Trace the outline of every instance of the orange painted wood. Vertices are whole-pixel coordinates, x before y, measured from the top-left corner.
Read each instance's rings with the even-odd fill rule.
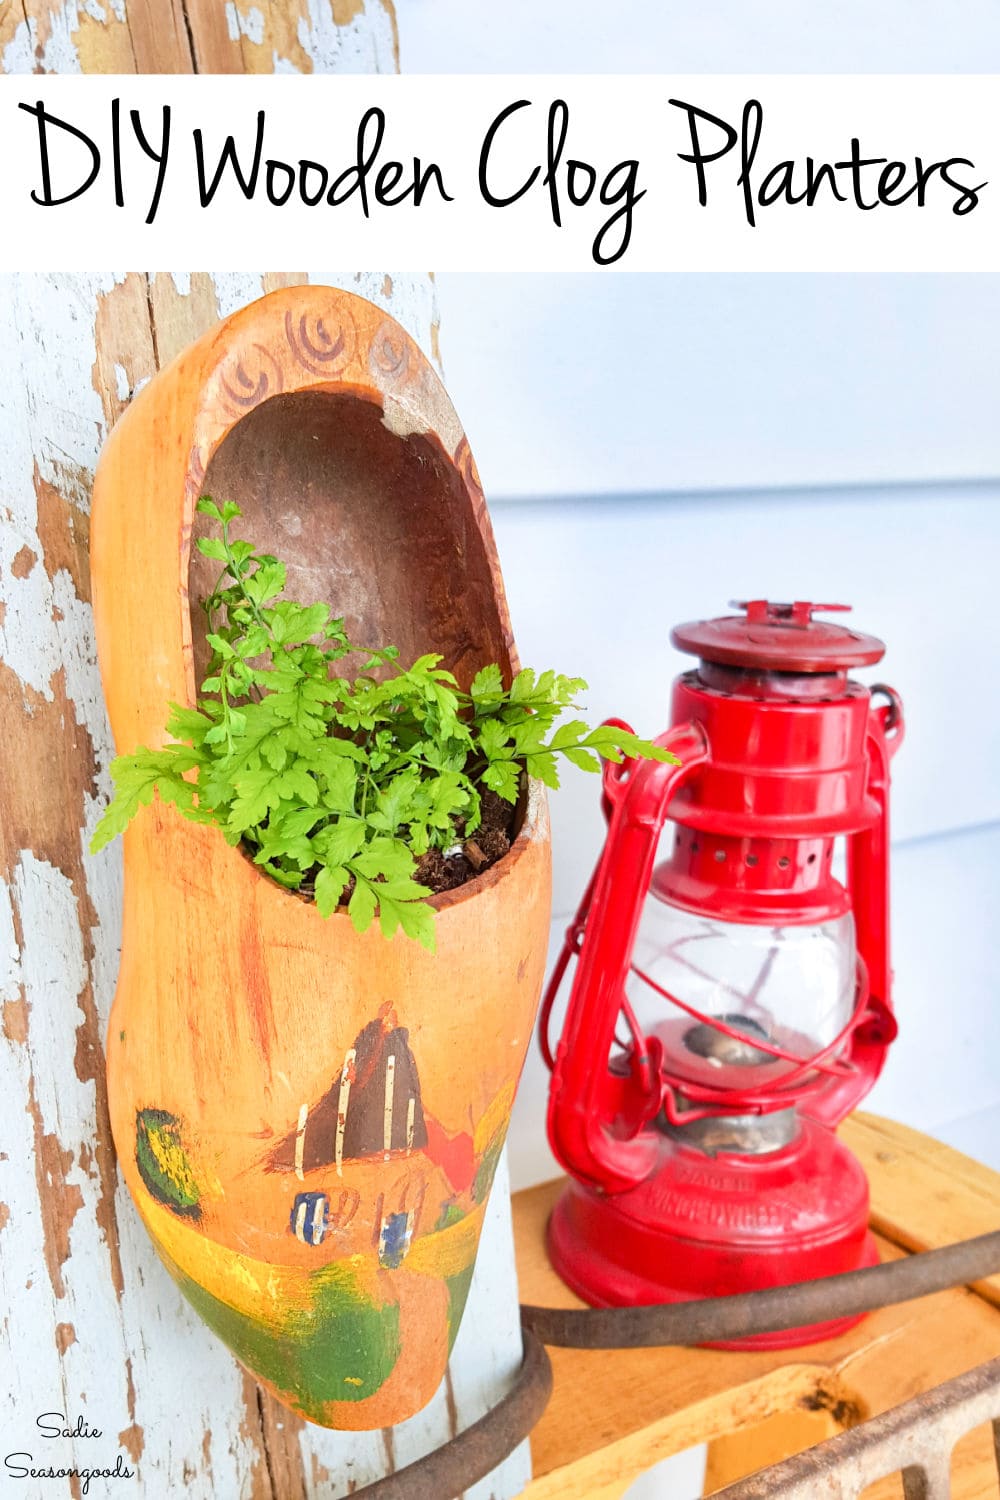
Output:
[[[126,834],[123,951],[107,1046],[111,1121],[124,1178],[160,1253],[198,1309],[257,1378],[303,1417],[342,1429],[396,1424],[426,1404],[441,1380],[468,1289],[486,1199],[532,1027],[545,962],[550,884],[548,819],[541,789],[532,787],[511,854],[462,889],[436,898],[438,953],[434,957],[399,934],[388,944],[375,929],[358,936],[344,912],[324,921],[313,905],[275,885],[215,829],[193,825],[157,802],[140,813]],[[289,562],[289,597],[327,600],[357,640],[400,644],[404,657],[438,649],[462,682],[491,659],[511,673],[516,659],[492,535],[469,446],[437,375],[404,330],[373,304],[328,287],[283,288],[236,314],[184,351],[137,396],[108,439],[95,484],[91,553],[95,613],[103,684],[118,750],[162,743],[167,703],[192,703],[202,643],[197,596],[209,583],[191,546],[195,502],[204,491],[243,506],[241,532]]]

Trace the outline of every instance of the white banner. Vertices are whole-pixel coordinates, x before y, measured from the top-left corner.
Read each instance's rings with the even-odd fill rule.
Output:
[[[546,270],[947,271],[996,269],[1000,226],[1000,141],[996,76],[278,76],[6,77],[0,80],[1,188],[5,210],[0,269],[94,270],[113,265],[250,268],[321,261],[335,269]]]

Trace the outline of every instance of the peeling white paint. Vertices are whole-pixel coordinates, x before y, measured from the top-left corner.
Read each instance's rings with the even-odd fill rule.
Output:
[[[335,21],[330,0],[307,0],[307,16],[299,20],[297,34],[299,44],[310,59],[314,72],[362,73],[395,71],[394,41],[391,17],[378,0],[374,0],[347,24],[341,25]]]
[[[246,12],[239,11],[234,0],[226,0],[225,11],[230,40],[237,41],[242,35],[257,45],[262,45],[264,38],[265,19],[262,11],[256,7],[252,7]]]
[[[311,281],[343,286],[390,312],[406,329],[430,357],[432,346],[432,331],[437,319],[437,304],[433,280],[429,276],[404,272],[356,272],[352,276],[320,271],[310,273]]]
[[[25,1413],[31,1414],[39,1397],[61,1394],[62,1374],[53,1332],[56,1323],[69,1320],[63,1305],[58,1306],[46,1271],[43,1253],[43,1225],[33,1168],[35,1149],[31,1116],[25,1106],[29,1096],[31,1069],[27,1047],[0,1038],[0,1098],[18,1105],[4,1114],[4,1160],[0,1162],[0,1199],[10,1207],[11,1219],[2,1233],[0,1260],[0,1301],[9,1314],[0,1333],[0,1364],[8,1374],[0,1386],[3,1434],[30,1436],[25,1427]],[[64,1045],[48,1065],[61,1067],[68,1061]],[[90,1269],[89,1279],[94,1280],[97,1267]],[[49,1408],[47,1400],[39,1411]]]
[[[30,349],[33,368],[27,379],[10,357],[0,395],[5,420],[0,425],[0,468],[9,515],[0,533],[0,569],[4,578],[5,615],[0,630],[0,654],[27,687],[52,701],[51,676],[60,665],[74,666],[82,641],[93,633],[77,616],[68,636],[61,633],[52,609],[76,609],[73,595],[56,597],[43,568],[37,564],[21,579],[10,573],[14,557],[26,545],[39,559],[43,550],[37,535],[37,509],[32,474],[36,462],[41,478],[66,494],[83,510],[89,509],[89,483],[95,459],[96,441],[103,428],[103,412],[92,379],[95,350],[92,310],[88,324],[81,316],[81,301],[89,298],[92,309],[98,295],[115,283],[110,275],[66,277],[28,276],[10,278],[11,294],[0,299],[0,339],[5,350]],[[99,743],[109,744],[102,703],[95,681],[89,693],[88,712],[77,718]],[[69,661],[64,663],[61,641],[69,643]]]
[[[14,923],[14,913],[11,892],[4,883],[0,881],[0,1003],[16,1000],[19,994],[19,952],[17,944]]]
[[[191,287],[191,272],[171,272],[170,274],[176,290],[180,295],[185,296],[190,295]]]
[[[0,631],[0,656],[9,663],[16,662],[16,670],[23,684],[51,702],[52,694],[50,683],[52,669],[50,653],[51,625],[46,617],[49,600],[48,582],[42,569],[35,566],[26,577],[17,578],[9,571],[14,558],[21,549],[21,534],[15,525],[0,532],[0,567],[6,575],[5,599],[6,607]]]
[[[62,1267],[65,1295],[57,1297],[44,1265],[44,1228],[36,1200],[18,1193],[19,1231],[5,1239],[2,1273],[4,1305],[14,1310],[13,1333],[25,1318],[33,1324],[33,1348],[17,1350],[18,1362],[10,1364],[19,1386],[27,1373],[37,1384],[34,1395],[64,1395],[69,1407],[104,1428],[99,1414],[127,1411],[127,1342],[108,1277],[109,1259],[101,1228],[86,1203],[95,1193],[96,1166],[75,1145],[86,1140],[86,1126],[93,1119],[95,1084],[78,1079],[74,1065],[77,1023],[83,1018],[77,1001],[88,976],[73,891],[64,873],[26,851],[15,873],[14,896],[24,934],[20,975],[31,1004],[27,1045],[9,1047],[8,1069],[26,1095],[29,1068],[42,1129],[73,1154],[64,1175],[69,1191],[79,1193],[84,1205],[74,1214],[68,1235],[69,1255]],[[93,1463],[93,1443],[76,1439],[63,1445],[64,1460],[82,1465]],[[61,1359],[55,1344],[55,1324],[72,1323],[78,1338]],[[93,1343],[95,1313],[102,1318],[99,1357]],[[21,1422],[28,1407],[15,1395],[14,1412]],[[33,1139],[23,1160],[30,1166],[35,1156]],[[108,1437],[114,1462],[116,1428]],[[25,1115],[25,1129],[30,1132],[30,1116]]]
[[[77,46],[76,39],[80,24],[79,10],[75,0],[64,0],[63,4],[49,12],[48,21],[49,34],[42,49],[41,64],[43,72],[61,74],[81,74],[83,70]]]
[[[17,27],[14,35],[3,50],[1,70],[5,73],[31,73],[39,70],[46,73],[82,74],[83,70],[78,47],[78,38],[82,15],[106,27],[109,21],[108,12],[101,0],[65,0],[48,12],[45,26],[46,38],[39,52],[39,27],[35,17],[31,17]],[[125,23],[125,0],[109,0],[112,16],[116,22]]]
[[[15,279],[14,344],[3,347],[35,346],[37,370],[25,393],[32,415],[34,451],[42,478],[70,496],[75,504],[89,512],[89,479],[96,461],[97,435],[103,432],[103,409],[92,379],[96,350],[93,320],[97,299],[125,279],[125,273],[100,272],[81,275],[26,275]]]
[[[5,74],[25,74],[34,72],[35,62],[34,52],[35,44],[35,20],[26,20],[19,23],[12,37],[4,47],[2,55],[2,69]]]
[[[234,272],[215,272],[212,276],[220,317],[228,317],[262,295],[262,285],[260,276],[252,273]]]
[[[66,570],[56,570],[51,586],[52,605],[57,618],[53,620],[54,643],[65,678],[66,692],[72,706],[76,720],[96,743],[98,754],[106,747],[110,753],[110,734],[108,729],[98,666],[91,607],[77,597],[72,578]],[[102,758],[99,767],[99,774],[110,789]]]

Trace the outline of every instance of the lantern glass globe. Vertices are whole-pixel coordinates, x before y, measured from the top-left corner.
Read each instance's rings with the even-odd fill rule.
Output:
[[[851,912],[819,922],[771,926],[729,922],[683,910],[651,892],[645,904],[633,953],[626,993],[644,1031],[657,1035],[665,1048],[664,1069],[678,1079],[724,1092],[778,1084],[799,1064],[770,1055],[760,1044],[770,1045],[805,1061],[832,1044],[851,1018],[855,1003],[857,964],[854,921]],[[686,1011],[666,997],[681,1001]],[[723,1022],[725,1032],[711,1022]]]

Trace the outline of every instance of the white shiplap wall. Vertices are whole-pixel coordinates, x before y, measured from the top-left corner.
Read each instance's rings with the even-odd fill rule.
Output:
[[[620,273],[561,275],[438,275],[446,378],[463,418],[491,499],[626,495],[965,479],[1000,475],[1000,425],[996,420],[1000,277],[993,275],[662,275]]]
[[[768,72],[877,73],[991,72],[1000,70],[1000,12],[992,0],[954,0],[945,8],[933,0],[884,0],[876,7],[867,0],[840,0],[828,6],[804,6],[797,0],[702,0],[695,6],[688,0],[619,0],[612,6],[601,0],[508,0],[494,24],[484,24],[484,5],[462,0],[396,0],[403,72],[561,73],[668,72]]]

